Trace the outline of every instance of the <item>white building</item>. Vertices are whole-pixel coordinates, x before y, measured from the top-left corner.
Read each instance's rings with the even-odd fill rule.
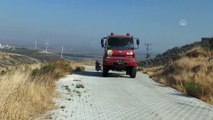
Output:
[[[11,46],[7,44],[5,45],[0,44],[0,49],[10,49],[14,50],[15,48],[15,46]]]

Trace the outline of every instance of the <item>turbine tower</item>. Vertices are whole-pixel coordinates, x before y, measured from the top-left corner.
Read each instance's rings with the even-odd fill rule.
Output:
[[[46,50],[45,49],[46,53],[48,48],[49,43],[47,41],[45,44]]]
[[[61,58],[63,58],[64,47],[62,45],[61,52]]]
[[[34,45],[34,49],[37,50],[37,41],[35,41]]]

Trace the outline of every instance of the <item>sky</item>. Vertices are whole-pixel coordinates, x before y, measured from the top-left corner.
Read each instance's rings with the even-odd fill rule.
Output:
[[[145,52],[145,48],[144,44],[148,43],[152,44],[152,52],[159,53],[176,46],[179,46],[201,40],[201,37],[213,37],[213,23],[212,25],[213,17],[213,1],[211,0],[0,0],[0,43],[7,43],[18,46],[25,47],[33,47],[34,41],[37,41],[39,48],[44,48],[44,43],[49,42],[49,48],[59,50],[63,44],[65,52],[94,52],[101,51],[100,39],[103,37],[108,35],[112,32],[116,34],[124,34],[128,33],[140,39],[141,43],[140,49],[137,50],[141,54]],[[178,23],[182,18],[187,22],[187,26],[182,26]]]

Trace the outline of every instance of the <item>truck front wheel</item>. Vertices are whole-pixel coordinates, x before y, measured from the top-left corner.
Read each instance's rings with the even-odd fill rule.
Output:
[[[106,68],[103,68],[102,75],[103,77],[107,77],[108,75],[108,71],[110,71]]]
[[[127,67],[126,70],[126,75],[130,75],[132,67]]]
[[[130,76],[131,78],[135,78],[136,77],[137,69],[136,67],[132,67],[131,71],[130,72]]]

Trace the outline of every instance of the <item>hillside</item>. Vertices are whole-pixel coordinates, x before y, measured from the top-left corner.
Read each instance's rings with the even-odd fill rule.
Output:
[[[71,61],[62,60],[58,60],[58,61],[42,63],[43,64],[29,65],[13,66],[10,70],[5,73],[0,75],[0,118],[2,120],[33,120],[50,110],[55,109],[58,107],[55,103],[54,99],[59,94],[55,91],[56,81],[65,76],[65,75],[69,75],[75,72],[83,71],[85,67],[79,66],[83,63],[78,63]],[[7,59],[11,59],[10,56],[16,56],[23,57],[23,56],[6,53],[0,53],[5,57],[7,57]]]
[[[60,58],[61,57],[57,54],[48,52],[49,53],[47,53],[37,50],[22,48],[16,48],[15,50],[3,49],[0,50],[0,51],[5,52],[13,53],[17,54],[26,55],[24,56],[29,56],[29,57],[37,59],[41,61],[48,61],[59,60]]]
[[[39,60],[23,55],[12,53],[4,52],[0,52],[0,69],[2,73],[4,70],[4,69],[8,69],[9,67],[18,65],[23,64],[31,64],[38,63],[39,61]]]
[[[83,71],[85,67],[82,67],[84,63],[78,63],[73,61],[61,59],[56,61],[57,55],[50,53],[44,53],[37,51],[27,49],[5,50],[1,49],[0,54],[0,95],[1,93],[0,102],[0,120],[13,120],[17,119],[24,120],[29,120],[34,119],[48,111],[58,107],[55,104],[54,99],[57,95],[55,88],[56,81],[65,76],[73,73],[74,72]],[[48,62],[41,62],[46,61]]]
[[[61,59],[61,58],[60,54],[51,52],[47,52],[39,50],[36,50],[24,48],[17,48],[15,49],[0,49],[0,74],[3,70],[3,72],[10,67],[13,66],[26,64],[30,64],[48,62],[52,62],[58,60],[65,60],[69,60],[86,64],[91,65],[95,64],[94,63],[94,59],[98,59],[97,58],[92,56],[80,54],[63,54],[63,59]]]
[[[197,42],[191,43],[193,44],[189,44],[179,47],[175,47],[171,49],[169,49],[163,53],[162,54],[158,54],[155,58],[150,59],[146,61],[142,61],[138,63],[140,65],[138,66],[145,67],[150,67],[162,65],[165,65],[172,61],[180,59],[183,55],[184,57],[188,51],[194,48],[199,47],[206,48],[210,48],[213,43],[213,38],[202,38],[202,40]]]
[[[158,56],[154,59],[149,61],[149,66],[147,66],[147,68],[142,69],[143,72],[149,74],[151,78],[167,86],[170,86],[182,92],[187,93],[187,94],[198,98],[206,102],[213,104],[213,87],[212,89],[213,83],[213,38],[209,38],[211,39],[206,39],[199,42],[184,46],[180,48],[175,48],[168,50],[164,53]]]

